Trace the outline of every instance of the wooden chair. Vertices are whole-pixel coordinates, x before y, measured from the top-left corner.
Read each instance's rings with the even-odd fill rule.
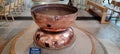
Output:
[[[21,5],[24,11],[25,8],[24,5],[25,7],[24,0],[22,0],[21,3]]]
[[[20,14],[24,11],[24,6],[23,8],[24,2],[24,0],[16,0],[15,3],[14,7],[15,5],[14,9],[15,9],[16,16]]]
[[[77,2],[76,6],[77,8],[84,9],[86,8],[87,0],[77,0],[76,4]]]
[[[11,18],[12,16],[12,18],[14,22],[14,17],[12,12],[16,9],[14,9],[14,4],[16,3],[13,2],[11,3],[10,4],[10,12],[9,10],[10,14]]]
[[[12,2],[14,3],[10,3],[10,12],[14,11],[14,4],[16,3]]]
[[[18,2],[20,1],[16,0],[14,3],[14,11],[17,17],[18,14],[19,16],[19,6],[18,8],[19,3]]]
[[[112,11],[110,15],[109,20],[111,20],[111,18],[116,18],[115,23],[115,25],[120,17],[120,2],[118,2],[114,0],[112,0],[111,4],[113,5],[113,9],[109,9]],[[117,15],[115,17],[115,12]]]
[[[9,10],[10,6],[11,5],[8,5],[4,6],[4,7],[0,13],[0,15],[1,19],[4,15],[6,22],[8,22],[8,18],[7,17],[9,13],[10,8]]]
[[[25,11],[24,10],[24,0],[18,0],[18,6],[21,12]]]
[[[0,5],[3,6],[4,6],[6,1],[4,0],[0,0]]]
[[[87,1],[87,7],[86,7],[86,11],[90,12],[89,11],[92,11],[93,13],[97,14],[98,16],[101,17],[101,20],[100,23],[104,23],[105,24],[105,23],[109,23],[108,20],[106,19],[106,14],[107,14],[107,8],[103,6],[100,5],[101,4],[95,3],[94,1],[89,0]],[[97,8],[97,10],[95,8]],[[99,10],[98,12],[97,10]],[[101,11],[99,12],[99,11]],[[92,8],[91,8],[92,7]]]

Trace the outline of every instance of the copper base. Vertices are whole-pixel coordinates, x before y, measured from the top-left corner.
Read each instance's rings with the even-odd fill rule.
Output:
[[[39,47],[51,49],[60,49],[68,46],[72,44],[70,43],[73,43],[75,39],[74,32],[73,34],[73,29],[71,28],[67,28],[66,30],[58,32],[50,32],[40,29],[37,30],[35,34],[34,39],[35,42]]]

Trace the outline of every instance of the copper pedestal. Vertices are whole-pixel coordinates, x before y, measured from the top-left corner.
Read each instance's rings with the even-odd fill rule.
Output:
[[[34,20],[39,27],[40,27],[36,32],[34,36],[34,40],[37,45],[44,48],[54,49],[58,49],[66,47],[70,45],[75,39],[74,33],[71,27],[71,25],[76,18],[77,16],[77,10],[78,12],[77,8],[76,8],[72,6],[61,4],[46,4],[44,5],[39,5],[32,7],[31,12],[32,15]]]

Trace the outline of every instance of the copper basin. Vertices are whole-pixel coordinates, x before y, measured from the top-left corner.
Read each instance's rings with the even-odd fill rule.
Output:
[[[75,7],[63,4],[45,4],[43,5],[38,5],[31,8],[31,13],[33,17],[34,20],[38,26],[42,29],[49,31],[62,31],[71,26],[71,25],[76,18],[77,16],[78,9]]]

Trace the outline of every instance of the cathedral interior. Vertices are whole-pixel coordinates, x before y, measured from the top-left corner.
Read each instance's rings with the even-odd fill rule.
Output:
[[[120,54],[120,0],[0,0],[0,54]],[[40,52],[36,51],[33,53],[31,50],[31,48],[40,49]]]

